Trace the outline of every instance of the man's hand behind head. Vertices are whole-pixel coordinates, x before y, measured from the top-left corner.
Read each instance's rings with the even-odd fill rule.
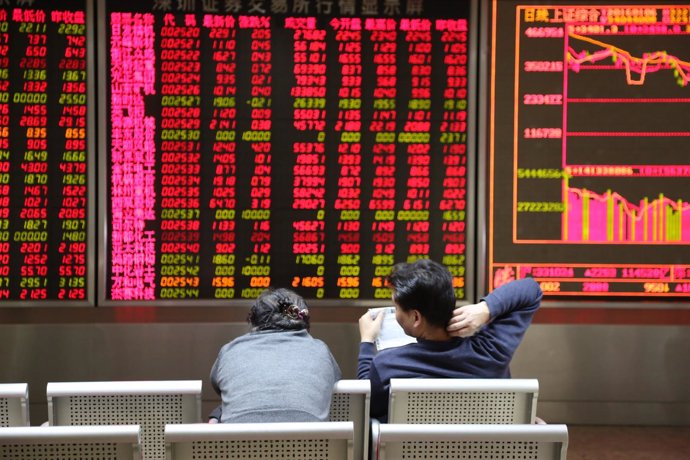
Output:
[[[486,302],[483,301],[477,304],[471,304],[462,306],[455,309],[452,317],[447,328],[447,330],[451,336],[460,337],[469,337],[475,334],[482,327],[490,321],[490,314],[488,306]]]

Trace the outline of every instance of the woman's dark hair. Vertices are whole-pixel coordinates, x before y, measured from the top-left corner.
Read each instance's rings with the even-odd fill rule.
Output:
[[[405,311],[416,309],[432,324],[441,327],[445,327],[452,316],[456,301],[452,276],[446,267],[434,261],[427,259],[420,259],[412,263],[401,263],[394,266],[391,273],[386,280],[393,293],[393,301]]]
[[[309,330],[310,325],[309,320],[309,310],[303,298],[291,290],[283,288],[269,288],[260,295],[252,306],[248,317],[248,321],[255,330],[300,330],[304,329]]]

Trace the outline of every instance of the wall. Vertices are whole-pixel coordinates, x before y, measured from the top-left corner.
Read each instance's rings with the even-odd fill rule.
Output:
[[[208,381],[209,370],[221,345],[247,330],[244,323],[245,309],[208,309],[201,313],[187,309],[95,309],[0,309],[0,382],[28,382],[30,386],[31,420],[34,425],[47,421],[45,386],[49,381],[191,379],[203,379],[204,414],[219,402]],[[690,326],[618,324],[551,324],[537,323],[531,327],[514,359],[512,369],[514,377],[536,377],[540,380],[539,416],[548,421],[581,424],[690,425],[690,368],[687,361],[690,350]],[[359,339],[356,321],[362,309],[331,309],[316,315],[312,333],[330,346],[346,378],[354,378]]]

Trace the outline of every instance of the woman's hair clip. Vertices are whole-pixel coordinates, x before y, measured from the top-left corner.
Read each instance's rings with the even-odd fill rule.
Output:
[[[301,309],[297,306],[293,304],[290,300],[285,298],[280,300],[280,308],[282,313],[286,316],[292,319],[297,320],[304,320],[308,314],[308,309]]]
[[[301,309],[295,305],[291,305],[287,310],[286,313],[290,318],[295,319],[304,320],[305,318],[308,314],[308,310],[306,309]]]

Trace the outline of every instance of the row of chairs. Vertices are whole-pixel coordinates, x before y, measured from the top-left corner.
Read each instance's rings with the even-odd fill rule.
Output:
[[[169,424],[165,426],[166,459],[171,460],[234,459],[268,460],[275,459],[353,460],[354,426],[352,422],[334,422],[241,424]],[[563,433],[560,425],[474,425],[382,424],[380,430],[377,458],[381,460],[394,459],[491,459],[500,458],[542,460],[565,459]],[[90,426],[53,426],[0,428],[0,458],[20,460],[55,459],[144,460],[140,425]]]
[[[167,381],[60,382],[49,382],[46,389],[48,409],[48,427],[29,427],[29,397],[27,384],[0,384],[0,427],[25,427],[18,439],[33,439],[44,433],[47,440],[65,433],[49,428],[74,426],[73,437],[78,433],[78,426],[111,425],[138,427],[141,452],[144,459],[161,460],[166,458],[166,426],[172,427],[173,437],[180,433],[174,430],[181,426],[188,427],[191,433],[200,434],[199,429],[210,429],[213,433],[224,429],[225,425],[202,424],[201,407],[202,380],[180,381]],[[354,458],[362,459],[368,450],[369,428],[369,404],[370,386],[367,380],[341,380],[335,384],[331,405],[330,422],[349,422],[353,425],[351,442]],[[322,437],[331,434],[332,428],[324,424]],[[266,425],[262,424],[256,429],[259,435],[265,433]],[[5,442],[13,431],[0,429],[5,432]],[[248,426],[236,427],[244,434]],[[309,425],[309,430],[316,429],[317,425]],[[338,432],[343,431],[340,425]],[[86,433],[92,439],[91,433]]]
[[[366,459],[369,454],[369,381],[343,380],[336,384],[332,401],[330,422],[303,424],[206,424],[201,422],[201,381],[100,382],[50,383],[47,388],[50,426],[0,429],[0,458],[34,459],[46,457],[2,455],[8,449],[17,449],[19,440],[30,440],[34,450],[40,438],[55,443],[56,438],[80,440],[91,446],[117,435],[118,447],[109,447],[120,456],[106,457],[102,452],[92,458],[196,459],[219,458],[333,458]],[[498,455],[513,455],[505,458],[564,459],[567,446],[567,430],[564,425],[534,425],[538,388],[537,380],[508,379],[504,380],[399,379],[391,382],[389,424],[372,424],[371,456],[382,460],[397,458],[494,458]],[[4,424],[2,400],[23,399],[23,403],[9,402],[8,407],[25,407],[22,413],[28,426],[28,391],[0,385],[0,424]],[[113,427],[94,429],[93,425],[120,425]],[[77,457],[61,456],[57,458],[89,458],[82,455]],[[96,433],[106,437],[101,440]]]

